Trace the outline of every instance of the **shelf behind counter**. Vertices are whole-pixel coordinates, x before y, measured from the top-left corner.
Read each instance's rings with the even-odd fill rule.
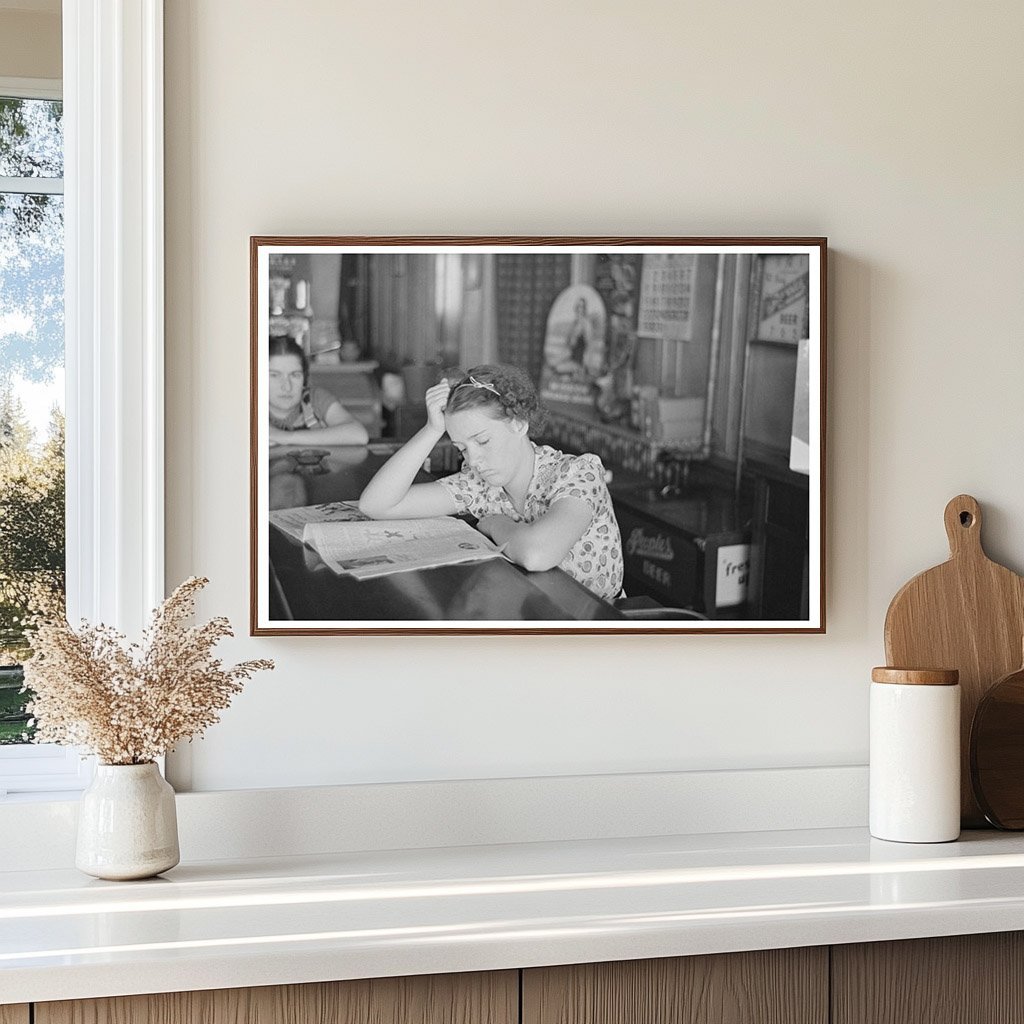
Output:
[[[788,455],[751,443],[743,464],[742,485],[737,494],[733,469],[707,463],[702,452],[654,441],[626,425],[602,422],[595,409],[550,405],[543,439],[567,451],[597,453],[614,476],[609,486],[623,540],[627,596],[647,598],[663,606],[690,609],[718,621],[807,619],[808,609],[809,498],[807,477],[789,470]]]
[[[616,473],[609,487],[622,538],[625,567],[625,593],[631,597],[646,595],[665,606],[693,609],[712,619],[747,619],[745,591],[750,549],[750,503],[736,500],[732,492],[710,485],[687,486],[678,493],[662,497],[657,487],[633,473]]]

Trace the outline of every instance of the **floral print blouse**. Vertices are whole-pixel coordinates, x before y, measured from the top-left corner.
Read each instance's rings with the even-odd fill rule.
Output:
[[[490,484],[474,470],[465,466],[461,471],[440,480],[456,502],[458,513],[468,513],[478,519],[488,515],[502,514],[516,522],[532,523],[542,516],[560,499],[570,497],[585,501],[593,513],[590,524],[560,564],[561,568],[601,598],[612,600],[621,592],[623,576],[622,542],[600,459],[594,454],[569,455],[550,447],[534,445],[535,459],[534,472],[526,497],[523,515],[517,511],[504,488]]]

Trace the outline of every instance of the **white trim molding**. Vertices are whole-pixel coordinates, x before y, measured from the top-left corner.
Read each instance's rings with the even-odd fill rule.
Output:
[[[61,100],[63,91],[61,80],[57,79],[20,77],[0,76],[0,96],[31,99]]]
[[[868,766],[847,766],[492,779],[209,792],[177,794],[177,811],[182,852],[185,863],[375,851],[521,843],[537,843],[675,835],[694,835],[849,827],[866,828],[868,816]],[[56,801],[0,804],[0,865],[7,871],[67,868],[73,864],[77,803]]]
[[[163,450],[163,0],[63,0],[66,216],[67,464],[67,587],[69,618],[99,619],[137,637],[150,610],[164,597],[163,518],[164,463]]]
[[[63,178],[25,177],[12,177],[0,176],[0,192],[38,195],[43,194],[59,195],[63,193],[64,187]]]

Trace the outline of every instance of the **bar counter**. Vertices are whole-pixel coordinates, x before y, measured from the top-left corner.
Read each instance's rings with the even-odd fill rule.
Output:
[[[313,550],[272,525],[269,531],[270,595],[271,619],[301,622],[400,622],[409,620],[519,622],[563,620],[620,621],[622,614],[560,569],[529,573],[502,558],[485,561],[403,572],[362,581],[332,572]],[[394,448],[375,444],[367,447],[339,447],[319,449],[327,454],[318,463],[303,465],[294,455],[310,449],[282,447],[270,450],[270,508],[286,508],[340,501],[354,501]],[[437,478],[424,472],[417,477],[418,483]]]

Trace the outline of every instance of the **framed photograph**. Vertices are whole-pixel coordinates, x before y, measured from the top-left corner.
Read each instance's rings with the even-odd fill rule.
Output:
[[[255,237],[251,238],[251,631],[253,635],[469,633],[824,633],[824,495],[826,239],[821,238]]]

